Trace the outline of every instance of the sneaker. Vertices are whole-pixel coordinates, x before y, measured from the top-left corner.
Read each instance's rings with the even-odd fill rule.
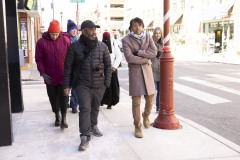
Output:
[[[73,114],[78,113],[78,112],[77,108],[72,108],[72,112]]]
[[[91,132],[94,136],[99,137],[103,136],[103,135],[100,131],[97,126],[93,126],[91,129]]]
[[[81,136],[80,139],[81,137],[81,142],[78,149],[79,151],[83,151],[87,149],[89,147],[89,143],[88,138],[87,136]]]

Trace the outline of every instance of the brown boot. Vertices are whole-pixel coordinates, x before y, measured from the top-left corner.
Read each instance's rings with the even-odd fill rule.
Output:
[[[150,121],[148,116],[144,113],[142,113],[143,119],[143,124],[145,128],[149,128],[150,126]]]
[[[140,124],[139,126],[135,126],[135,137],[138,138],[143,138],[143,135],[141,127],[143,125]]]

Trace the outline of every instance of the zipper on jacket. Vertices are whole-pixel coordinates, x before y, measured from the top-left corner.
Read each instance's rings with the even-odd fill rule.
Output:
[[[90,81],[91,87],[93,86],[93,82],[92,78],[93,76],[91,75],[93,75],[92,62],[92,54],[90,50],[89,60],[90,62],[90,73],[91,71],[90,78],[91,83]]]

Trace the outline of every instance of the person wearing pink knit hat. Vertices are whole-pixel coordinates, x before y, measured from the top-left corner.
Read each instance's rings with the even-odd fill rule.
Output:
[[[35,59],[37,66],[38,71],[43,78],[46,85],[47,93],[52,109],[55,114],[55,121],[54,125],[57,127],[61,126],[61,129],[68,128],[68,125],[66,121],[66,113],[68,106],[68,96],[64,94],[63,86],[64,76],[64,61],[67,51],[67,49],[71,42],[67,34],[61,32],[59,23],[56,19],[50,22],[49,27],[47,32],[43,33],[42,37],[37,41],[36,48],[36,54]],[[59,113],[61,111],[61,119]]]

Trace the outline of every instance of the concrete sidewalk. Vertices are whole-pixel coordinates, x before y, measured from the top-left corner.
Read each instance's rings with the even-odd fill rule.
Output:
[[[177,116],[181,124],[182,128],[177,130],[164,130],[151,127],[148,129],[143,128],[144,138],[138,139],[134,137],[134,130],[131,106],[131,99],[128,95],[127,91],[121,88],[120,102],[110,110],[106,109],[106,106],[101,107],[99,115],[99,129],[105,134],[101,137],[95,137],[91,140],[89,149],[83,152],[78,152],[78,147],[80,143],[78,124],[78,114],[72,114],[70,109],[68,110],[67,121],[69,125],[68,129],[62,130],[58,127],[54,126],[55,117],[51,110],[50,104],[46,93],[46,89],[41,77],[36,81],[24,81],[22,86],[23,92],[24,105],[25,109],[23,113],[16,113],[12,114],[13,124],[13,133],[14,141],[12,146],[0,147],[0,160],[13,160],[17,159],[22,160],[53,160],[57,159],[62,160],[149,160],[204,160],[208,159],[215,160],[240,160],[240,147],[224,138],[197,124],[178,115]],[[154,108],[149,118],[153,122],[157,115]],[[22,70],[22,79],[25,76],[30,77],[29,73],[34,75],[34,68],[32,72],[27,73]],[[143,111],[143,102],[141,110]],[[36,80],[38,78],[32,78]]]

